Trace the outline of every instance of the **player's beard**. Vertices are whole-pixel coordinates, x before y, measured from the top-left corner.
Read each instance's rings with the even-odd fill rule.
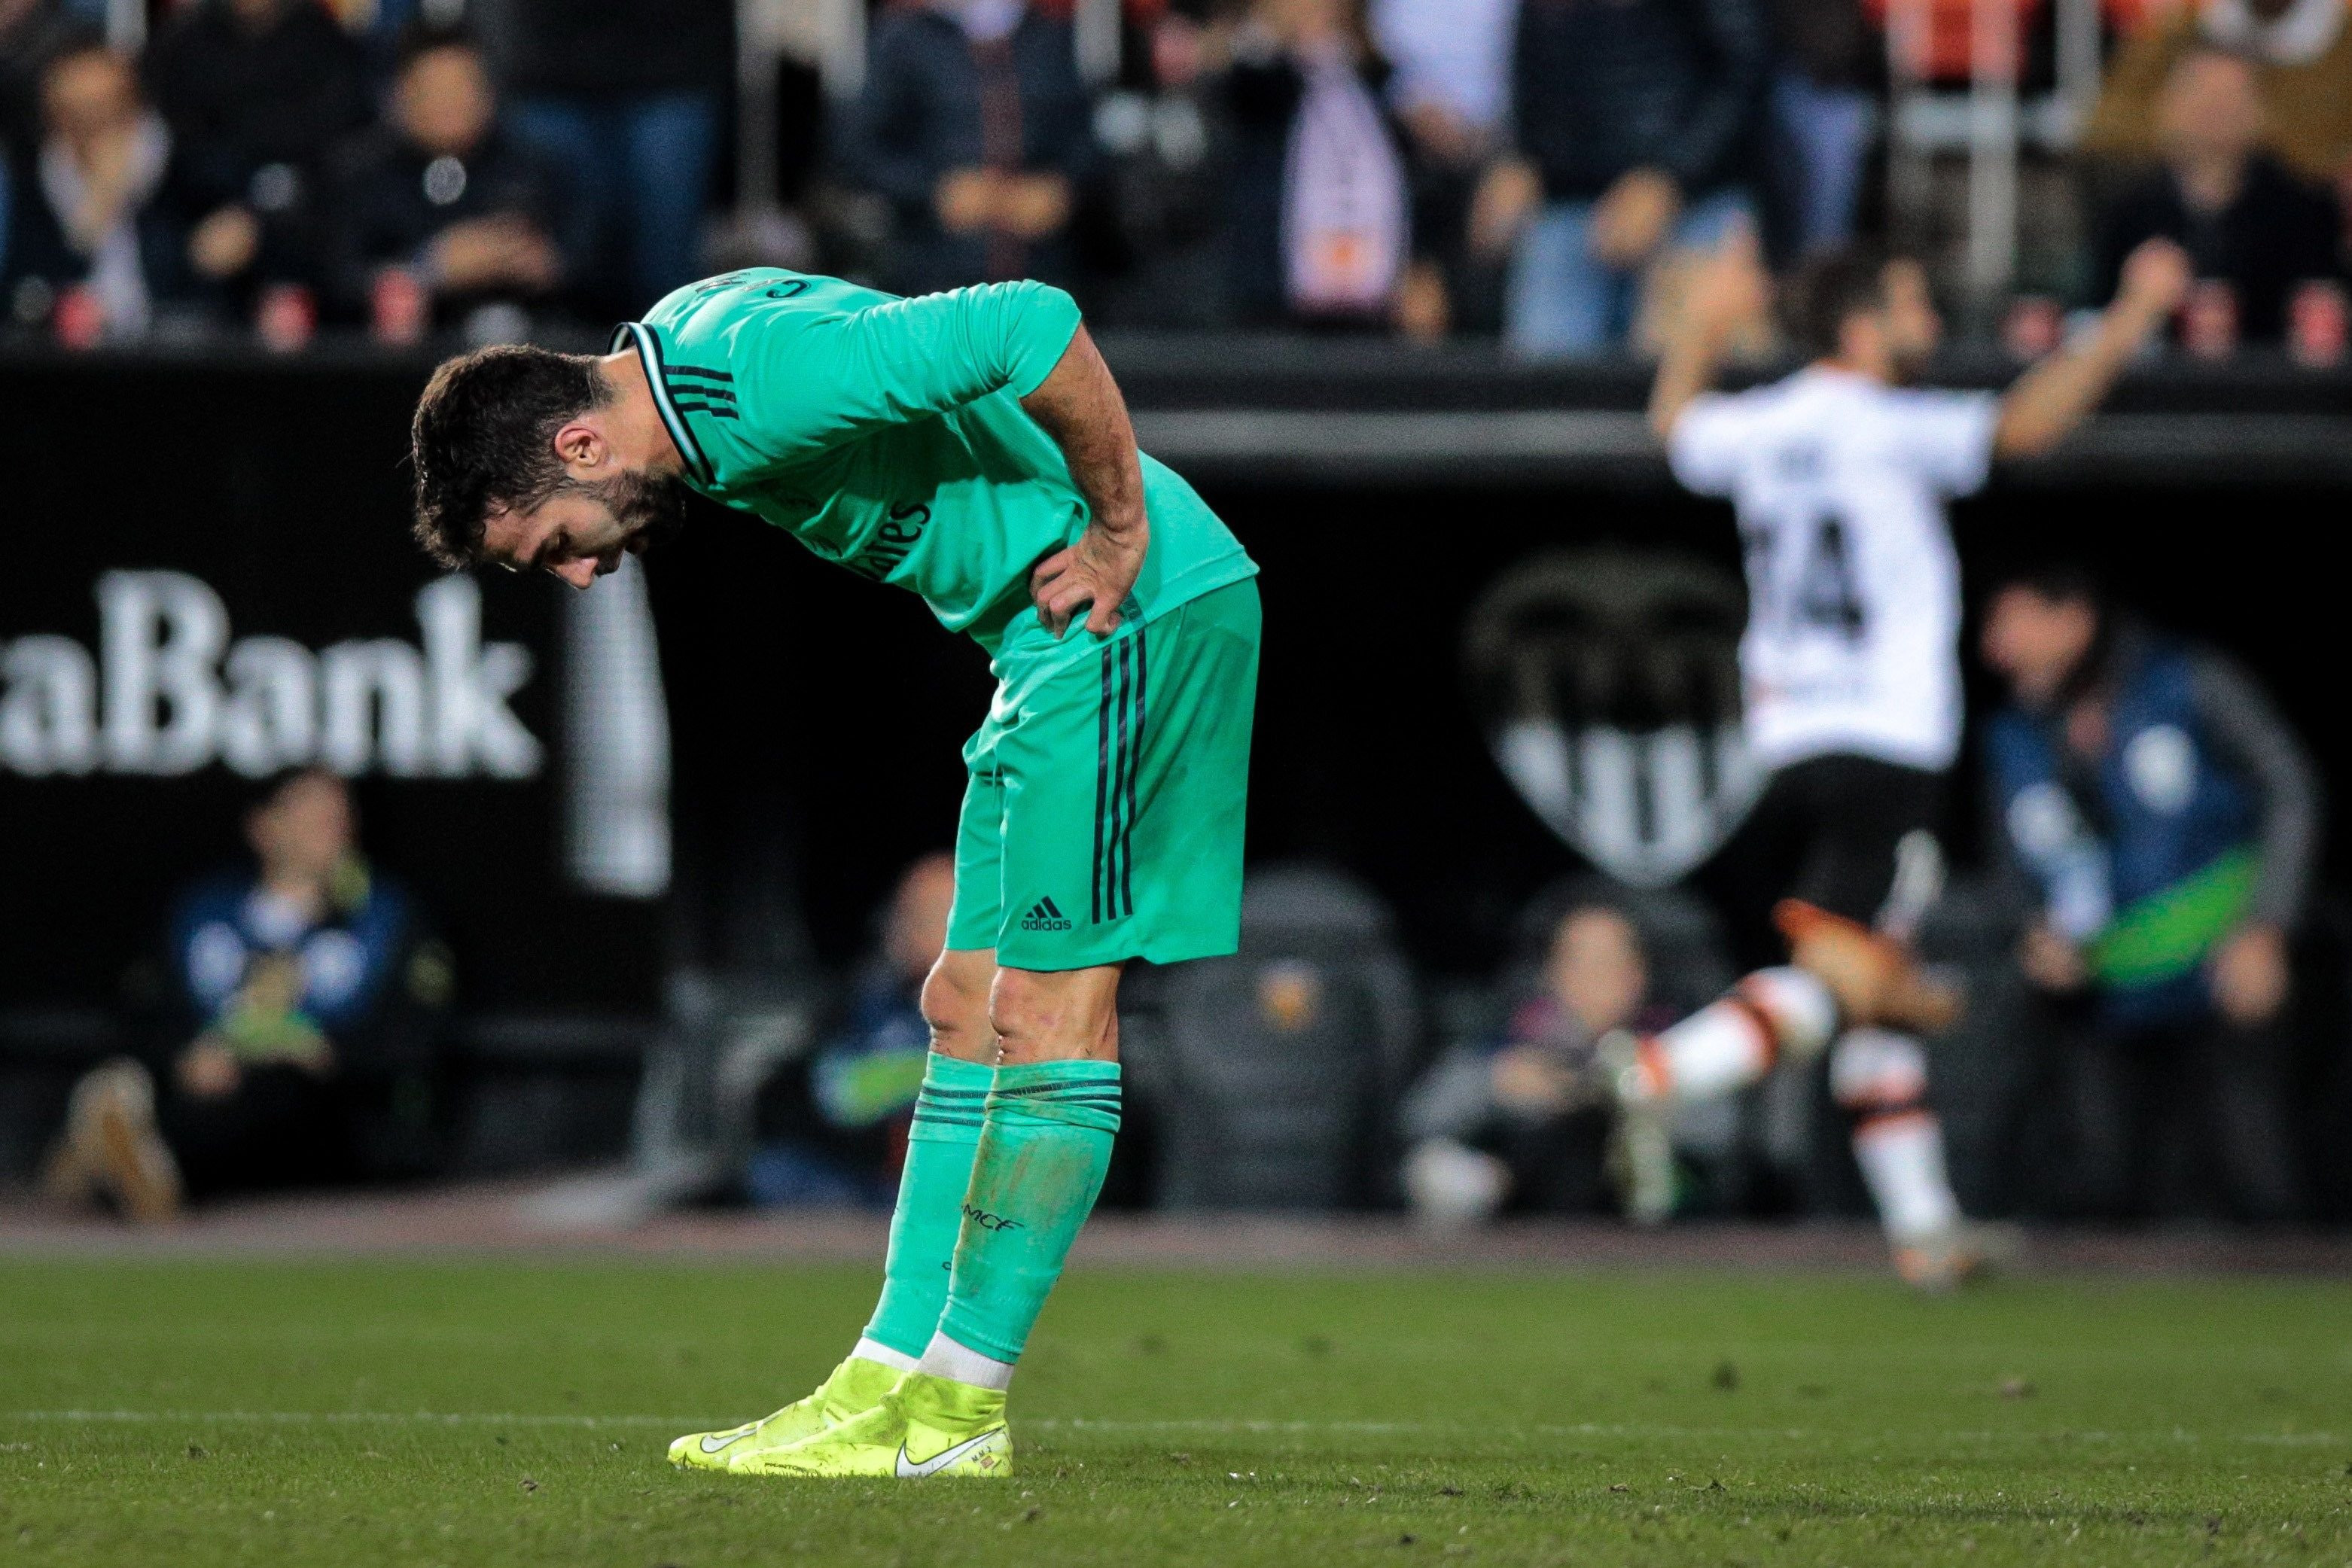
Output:
[[[581,487],[597,497],[610,511],[634,546],[640,553],[676,536],[684,527],[688,490],[680,478],[625,472],[604,480],[588,482]]]

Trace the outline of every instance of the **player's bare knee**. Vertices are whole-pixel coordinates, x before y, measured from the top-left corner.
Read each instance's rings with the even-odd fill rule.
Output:
[[[1002,1043],[1002,1061],[1008,1065],[1032,1061],[1116,1058],[1116,969],[1043,972],[1000,968],[990,995],[989,1019]]]
[[[990,977],[993,972],[992,963],[976,964],[966,961],[970,956],[952,952],[943,954],[925,979],[919,1006],[930,1032],[932,1050],[965,1060],[992,1063],[996,1060],[997,1040],[990,1021]]]

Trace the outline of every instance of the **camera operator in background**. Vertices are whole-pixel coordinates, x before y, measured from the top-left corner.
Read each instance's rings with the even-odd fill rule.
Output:
[[[2042,904],[2020,951],[2025,975],[2045,993],[2078,1001],[2082,1173],[2092,1207],[2107,1218],[2174,1210],[2179,1205],[2178,1156],[2203,1157],[2243,1218],[2273,1223],[2296,1218],[2304,1207],[2286,1123],[2291,934],[2314,881],[2320,821],[2319,789],[2308,755],[2265,695],[2232,662],[2117,616],[2085,573],[2058,567],[2017,578],[1992,597],[1980,635],[1983,660],[2009,684],[2012,700],[1988,725],[1984,747],[2004,842],[2034,883]]]
[[[834,1031],[811,1057],[784,1074],[768,1116],[772,1135],[752,1157],[747,1179],[748,1195],[759,1205],[887,1207],[894,1198],[916,1102],[929,1060],[931,1034],[919,1006],[924,979],[943,949],[954,889],[954,861],[944,852],[918,859],[899,878],[884,921],[878,947],[860,968],[850,1002]]]
[[[424,936],[413,902],[398,885],[374,873],[357,849],[355,818],[346,784],[325,769],[302,769],[272,783],[244,820],[253,868],[198,883],[180,900],[170,923],[169,971],[177,1022],[158,1073],[125,1058],[93,1070],[73,1091],[66,1129],[46,1173],[50,1195],[68,1204],[104,1199],[142,1223],[169,1218],[186,1198],[235,1189],[317,1183],[364,1175],[370,1145],[391,1119],[419,1114],[435,1022],[448,1000],[452,977],[446,954]]]
[[[1402,1175],[1409,1202],[1423,1218],[1455,1221],[1487,1218],[1506,1204],[1537,1212],[1591,1212],[1607,1207],[1602,1156],[1608,1120],[1580,1086],[1591,1076],[1598,1043],[1614,1030],[1660,1027],[1674,1020],[1654,1002],[1645,940],[1632,915],[1612,903],[1583,897],[1566,911],[1554,928],[1531,994],[1520,998],[1497,1041],[1458,1044],[1433,1065],[1404,1098],[1402,1119],[1410,1146]]]

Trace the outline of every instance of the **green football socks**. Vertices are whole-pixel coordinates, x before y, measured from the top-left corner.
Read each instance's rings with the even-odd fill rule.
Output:
[[[919,1092],[889,1239],[884,1288],[860,1346],[877,1345],[913,1364],[930,1342],[946,1303],[967,1190],[971,1186],[991,1089],[997,1069],[933,1051]]]
[[[933,1366],[933,1361],[958,1347],[996,1364],[1009,1375],[1102,1186],[1120,1118],[1120,1068],[1116,1062],[1079,1060],[1016,1064],[997,1069],[963,1210],[940,1336],[923,1367],[970,1382],[1001,1383],[997,1377],[978,1377],[964,1364]]]

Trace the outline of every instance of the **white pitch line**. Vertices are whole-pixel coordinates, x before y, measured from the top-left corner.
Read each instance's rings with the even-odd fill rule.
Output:
[[[1321,1421],[1219,1418],[1140,1420],[1074,1417],[1024,1420],[1024,1428],[1094,1433],[1190,1433],[1239,1436],[1285,1435],[1432,1436],[1489,1433],[1509,1436],[1694,1439],[1757,1438],[1792,1440],[1874,1438],[1893,1444],[1924,1434],[1886,1432],[1865,1434],[1791,1427],[1694,1427],[1627,1424],[1543,1424],[1512,1427],[1416,1421]],[[459,1427],[521,1426],[591,1429],[608,1427],[653,1427],[687,1431],[719,1424],[709,1416],[415,1411],[339,1412],[66,1409],[0,1412],[0,1422],[77,1424],[251,1423],[283,1425],[394,1425]],[[2346,1436],[2328,1431],[2210,1435],[2176,1428],[2158,1433],[2032,1429],[1954,1430],[1931,1434],[1939,1441],[2211,1442],[2288,1446],[2326,1446],[2347,1442]]]

